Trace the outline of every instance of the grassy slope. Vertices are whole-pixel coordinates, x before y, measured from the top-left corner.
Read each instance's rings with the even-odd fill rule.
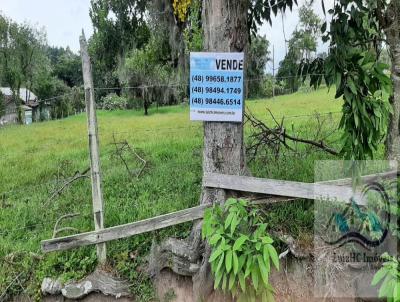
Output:
[[[30,290],[34,290],[44,276],[63,274],[64,279],[80,277],[95,266],[95,250],[90,247],[68,252],[47,254],[43,261],[37,262],[23,252],[12,264],[2,261],[5,255],[18,251],[39,251],[39,241],[52,237],[52,228],[57,218],[66,213],[79,212],[82,216],[63,223],[83,231],[92,230],[90,183],[88,179],[77,182],[58,199],[45,204],[46,198],[57,185],[57,177],[62,178],[62,173],[70,177],[76,170],[82,170],[88,166],[86,119],[83,114],[65,119],[26,126],[11,126],[0,131],[0,268],[4,264],[0,272],[0,294],[18,270],[28,272],[31,267],[35,272]],[[201,164],[202,131],[201,123],[189,122],[188,107],[175,106],[156,109],[152,109],[147,117],[136,111],[98,112],[100,139],[106,226],[121,224],[193,206],[198,203],[202,173]],[[284,116],[296,116],[286,120],[287,127],[292,127],[300,133],[306,134],[315,130],[308,117],[297,117],[315,112],[338,112],[342,102],[333,101],[333,95],[325,90],[278,97],[274,100],[252,100],[247,102],[248,108],[259,117],[267,117],[265,108],[269,108],[277,118]],[[153,239],[171,235],[184,237],[190,229],[188,224],[108,244],[109,254],[113,265],[123,274],[136,282],[135,291],[140,294],[143,300],[151,296],[151,292],[138,269]],[[291,154],[267,162],[260,161],[249,163],[253,173],[258,176],[312,181],[314,161],[328,156],[324,153],[306,152],[302,156]],[[297,235],[312,225],[312,215],[308,202],[292,206],[278,207],[272,210],[270,215],[271,227],[280,228],[283,222],[289,218],[294,222],[290,229]],[[121,162],[111,157],[113,149],[113,132],[118,140],[126,140],[149,162],[140,179],[130,178]],[[130,258],[128,251],[137,250],[138,256]],[[136,161],[128,159],[133,169]],[[333,124],[337,121],[338,115],[333,115]]]

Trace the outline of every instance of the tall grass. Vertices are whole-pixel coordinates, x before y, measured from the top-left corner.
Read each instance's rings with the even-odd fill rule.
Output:
[[[76,228],[81,232],[92,230],[90,179],[84,179],[77,181],[55,200],[45,203],[50,193],[62,183],[63,179],[89,166],[87,140],[86,117],[82,114],[61,120],[39,123],[27,126],[10,126],[0,131],[0,295],[19,271],[25,272],[21,279],[27,281],[29,294],[36,293],[42,278],[48,276],[61,276],[65,279],[80,278],[95,267],[95,248],[88,247],[66,252],[43,255],[43,260],[36,260],[29,252],[39,253],[40,240],[51,238],[53,225],[59,216],[69,213],[80,213],[80,216],[63,223]],[[189,108],[184,106],[152,108],[148,117],[139,111],[117,111],[111,112],[99,111],[98,115],[105,208],[105,223],[107,227],[130,222],[198,205],[201,187],[203,134],[201,122],[189,122]],[[272,122],[265,109],[269,108],[277,118],[287,117],[284,125],[302,135],[311,135],[314,129],[311,115],[315,112],[339,112],[342,102],[333,99],[333,94],[322,89],[309,93],[298,93],[267,100],[252,100],[247,102],[248,110],[264,120]],[[118,272],[132,281],[139,301],[151,299],[152,292],[147,280],[140,270],[152,241],[168,236],[186,237],[190,230],[190,223],[147,234],[108,243],[108,254],[111,264]],[[299,154],[288,153],[277,157],[268,154],[249,163],[250,169],[256,176],[313,182],[314,162],[319,159],[331,158],[325,154],[311,149],[300,149]],[[300,236],[312,228],[312,209],[308,201],[272,207],[269,212],[270,228],[278,230],[283,230]],[[140,178],[130,176],[122,162],[113,156],[114,137],[118,140],[126,140],[148,162]],[[17,285],[10,287],[10,294],[20,292],[21,288]],[[331,116],[334,122],[328,127],[335,127],[340,114],[335,114]],[[134,159],[128,156],[128,163],[134,167],[138,166]],[[246,135],[251,130],[246,126]]]

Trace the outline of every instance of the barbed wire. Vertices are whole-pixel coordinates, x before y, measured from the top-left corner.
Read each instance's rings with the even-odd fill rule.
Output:
[[[102,91],[103,90],[137,90],[153,88],[179,88],[191,86],[189,82],[181,82],[183,83],[161,84],[144,84],[136,86],[109,87],[94,87],[94,90]],[[247,79],[244,79],[244,83],[251,82],[268,80],[270,79],[281,80],[297,78],[301,78],[303,76],[299,75],[283,76],[277,77],[279,76],[266,75],[266,76]],[[70,93],[63,94],[44,99],[37,101],[40,103],[46,102],[73,95],[76,95],[77,92],[83,92],[84,88],[78,86],[77,91]],[[324,74],[320,74],[314,73],[316,74],[308,74],[307,77],[312,76],[324,76]]]

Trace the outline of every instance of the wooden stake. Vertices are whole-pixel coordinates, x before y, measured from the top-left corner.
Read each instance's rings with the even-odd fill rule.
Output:
[[[86,40],[83,30],[80,39],[80,43],[82,62],[82,66],[85,94],[86,109],[88,125],[89,147],[91,167],[92,198],[95,230],[102,230],[104,227],[104,206],[101,185],[101,175],[99,151],[99,144],[96,113],[94,94],[94,89],[91,64]],[[105,243],[100,243],[96,245],[97,249],[97,256],[99,264],[104,264],[106,261],[106,247]]]

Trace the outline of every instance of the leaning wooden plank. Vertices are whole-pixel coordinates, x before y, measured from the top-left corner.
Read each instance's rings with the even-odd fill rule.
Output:
[[[358,204],[363,205],[366,203],[360,198],[359,192],[354,194],[351,187],[333,185],[329,184],[309,183],[258,178],[253,177],[228,175],[212,173],[204,174],[203,182],[203,186],[208,187],[256,193],[279,196],[309,199],[319,199],[337,201],[349,203],[352,196]]]
[[[41,244],[43,252],[60,251],[82,246],[96,244],[118,239],[125,238],[135,235],[156,230],[202,218],[204,214],[205,209],[211,206],[210,204],[206,204],[195,207],[159,216],[136,222],[84,233],[42,241]]]

